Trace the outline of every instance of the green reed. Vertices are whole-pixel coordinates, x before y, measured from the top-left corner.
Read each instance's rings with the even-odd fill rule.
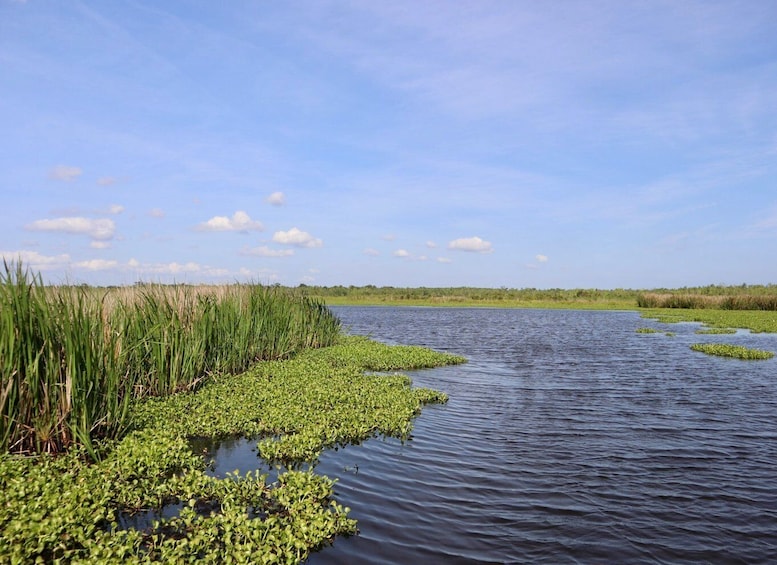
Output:
[[[641,293],[637,298],[637,305],[641,308],[667,308],[692,309],[742,310],[777,311],[777,294],[771,287],[758,294],[743,294],[711,295],[679,291],[662,293],[658,292]]]
[[[74,444],[83,445],[93,458],[99,455],[96,450],[99,439],[120,437],[130,425],[129,406],[133,399],[195,389],[212,374],[241,371],[259,360],[282,359],[308,347],[331,345],[340,334],[340,321],[320,303],[281,288],[252,285],[201,288],[184,286],[140,285],[131,289],[102,290],[85,287],[45,287],[40,276],[25,270],[21,264],[5,264],[0,277],[0,450],[21,453],[62,452]]]

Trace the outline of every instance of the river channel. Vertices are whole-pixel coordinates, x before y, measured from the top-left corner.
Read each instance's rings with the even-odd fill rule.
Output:
[[[777,351],[776,334],[696,335],[699,324],[664,324],[640,318],[636,312],[506,309],[333,307],[350,332],[390,343],[421,345],[466,356],[468,364],[409,373],[415,385],[443,390],[451,396],[447,405],[426,407],[414,423],[413,438],[407,442],[379,439],[323,454],[316,471],[338,479],[336,497],[359,522],[360,535],[342,539],[310,557],[309,564],[512,563],[765,563],[777,560],[777,361],[743,361],[713,357],[688,349],[693,342],[724,342]],[[240,450],[222,453],[218,463],[229,468]],[[654,327],[659,334],[636,333],[639,327]]]

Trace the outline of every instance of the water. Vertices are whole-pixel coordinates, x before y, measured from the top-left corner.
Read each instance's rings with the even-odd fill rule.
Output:
[[[695,335],[698,324],[665,325],[641,319],[634,312],[339,307],[334,309],[351,331],[388,342],[421,345],[468,356],[466,365],[410,373],[415,385],[441,389],[451,396],[448,405],[426,407],[415,423],[411,442],[377,439],[323,455],[317,471],[339,479],[335,495],[359,522],[360,535],[336,540],[334,545],[311,556],[308,564],[375,563],[761,563],[777,561],[777,362],[722,359],[689,350],[694,342],[724,342],[777,351],[777,336],[742,333],[723,336]],[[644,325],[676,333],[675,337],[634,332]],[[233,450],[233,456],[246,457],[245,450]]]

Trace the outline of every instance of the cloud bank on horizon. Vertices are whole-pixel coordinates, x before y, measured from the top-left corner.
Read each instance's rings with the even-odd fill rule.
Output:
[[[352,3],[311,0],[267,4],[242,0],[226,3],[115,3],[0,0],[0,123],[4,124],[0,155],[0,256],[22,262],[53,283],[130,284],[136,281],[220,282],[249,281],[286,284],[432,286],[655,288],[706,284],[777,283],[777,20],[777,3],[729,0],[624,2],[605,0],[554,3],[481,1]]]

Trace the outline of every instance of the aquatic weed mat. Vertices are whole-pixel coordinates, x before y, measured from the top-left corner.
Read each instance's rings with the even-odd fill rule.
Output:
[[[151,399],[134,406],[134,432],[106,447],[107,455],[99,463],[88,463],[84,451],[74,450],[59,458],[0,456],[0,562],[204,562],[297,563],[338,536],[356,533],[356,523],[332,497],[334,481],[309,471],[292,470],[297,462],[314,462],[325,447],[356,443],[377,435],[408,438],[414,417],[426,402],[444,402],[448,397],[436,391],[413,388],[405,375],[371,375],[364,371],[425,367],[463,362],[462,358],[418,348],[385,346],[362,338],[348,337],[332,348],[306,351],[291,360],[262,362],[244,374],[215,379],[196,393],[181,393],[165,399]],[[258,437],[258,453],[265,461],[285,465],[275,481],[268,484],[266,475],[255,473],[218,478],[207,475],[207,460],[192,451],[190,437]],[[177,505],[181,509],[140,529],[126,527],[126,515]]]

